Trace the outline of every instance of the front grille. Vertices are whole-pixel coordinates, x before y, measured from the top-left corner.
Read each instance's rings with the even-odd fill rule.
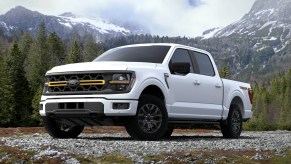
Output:
[[[45,78],[45,87],[43,91],[43,95],[69,95],[76,94],[74,95],[81,94],[109,94],[126,93],[130,92],[132,85],[135,80],[135,76],[134,72],[130,71],[104,71],[100,72],[72,72],[52,74],[48,74]]]
[[[47,91],[51,93],[60,92],[77,92],[88,91],[86,92],[95,91],[101,91],[103,90],[105,85],[106,79],[104,75],[99,73],[94,73],[90,74],[79,74],[59,75],[51,75],[47,77],[47,84],[46,82]]]

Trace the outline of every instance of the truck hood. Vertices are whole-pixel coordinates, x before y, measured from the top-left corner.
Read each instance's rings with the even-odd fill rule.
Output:
[[[86,62],[84,63],[79,63],[69,64],[65,65],[57,66],[48,71],[47,74],[55,73],[72,72],[79,72],[94,71],[98,71],[105,70],[103,71],[110,70],[125,70],[137,68],[142,68],[140,67],[147,68],[154,68],[158,65],[154,63],[149,63],[129,62]]]

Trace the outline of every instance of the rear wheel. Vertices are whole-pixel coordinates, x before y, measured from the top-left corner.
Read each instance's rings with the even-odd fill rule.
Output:
[[[240,136],[242,129],[242,115],[240,110],[238,106],[234,105],[231,105],[226,124],[221,123],[221,130],[224,138],[238,138]]]
[[[75,138],[83,131],[84,127],[85,126],[77,126],[67,125],[63,123],[59,122],[52,118],[48,117],[43,117],[43,121],[44,127],[49,134],[51,136],[54,138]]]
[[[165,106],[163,102],[158,98],[154,96],[150,95],[144,95],[140,98],[137,110],[136,116],[132,117],[130,117],[128,122],[127,122],[125,127],[130,136],[135,139],[142,140],[156,140],[162,138],[165,133],[167,129],[167,114]]]

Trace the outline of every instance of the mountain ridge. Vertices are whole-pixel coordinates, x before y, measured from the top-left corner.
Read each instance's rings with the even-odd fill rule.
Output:
[[[256,0],[250,10],[239,20],[227,26],[220,29],[218,28],[213,28],[205,31],[201,37],[201,42],[212,43],[211,45],[217,48],[211,53],[219,55],[216,59],[217,61],[222,58],[225,58],[222,64],[226,64],[230,68],[232,73],[235,73],[236,79],[242,79],[252,77],[249,79],[258,79],[258,77],[267,76],[272,76],[273,73],[284,72],[291,68],[291,0]]]
[[[213,35],[213,37],[242,36],[246,36],[246,35],[254,37],[278,37],[282,36],[284,37],[291,38],[291,0],[256,0],[253,5],[249,12],[244,15],[241,19],[217,31]]]
[[[143,33],[143,30],[133,28],[134,26],[130,29],[112,23],[106,20],[98,19],[93,19],[81,17],[77,16],[70,12],[66,12],[57,16],[49,15],[45,15],[41,13],[36,11],[32,11],[26,8],[21,6],[16,7],[11,9],[4,14],[0,16],[0,26],[4,31],[5,35],[11,36],[18,31],[28,31],[34,35],[36,35],[40,24],[44,23],[48,32],[55,32],[63,39],[67,39],[71,37],[69,36],[76,35],[82,36],[89,35],[93,35],[97,41],[103,40],[105,38],[117,36],[139,34]]]
[[[207,50],[212,54],[219,68],[224,65],[227,65],[230,72],[236,80],[256,79],[260,76],[271,75],[291,68],[291,17],[278,18],[283,16],[291,12],[291,0],[279,0],[283,2],[272,6],[272,3],[276,0],[270,0],[264,5],[264,0],[257,0],[254,4],[249,12],[244,15],[241,19],[223,28],[213,28],[205,32],[203,37],[190,38],[174,37],[164,37],[148,35],[138,35],[132,36],[132,34],[140,34],[139,27],[132,26],[132,24],[126,25],[127,28],[120,26],[114,26],[119,23],[110,23],[100,19],[94,23],[99,21],[115,29],[108,32],[101,30],[110,28],[98,28],[86,18],[85,20],[69,12],[64,13],[58,16],[48,16],[35,12],[28,12],[37,19],[46,19],[46,29],[47,33],[55,32],[64,40],[69,40],[76,34],[80,36],[92,35],[97,42],[102,42],[112,48],[113,47],[129,44],[155,42],[163,42],[178,43]],[[3,14],[0,17],[0,28],[7,29],[11,32],[19,30],[19,25],[7,23],[3,21]],[[29,31],[35,34],[37,33],[40,21],[35,23],[28,21],[23,31]],[[0,36],[2,35],[0,30]]]

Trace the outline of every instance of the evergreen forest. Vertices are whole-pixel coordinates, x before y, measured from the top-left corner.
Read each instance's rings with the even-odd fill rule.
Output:
[[[254,115],[244,126],[244,130],[274,130],[278,129],[291,130],[291,70],[285,69],[284,64],[276,72],[272,66],[269,72],[257,72],[247,69],[239,75],[236,74],[238,63],[244,64],[245,63],[265,62],[266,58],[269,59],[273,55],[271,50],[267,50],[258,55],[258,59],[252,60],[251,56],[256,54],[247,47],[251,39],[245,39],[239,42],[240,48],[233,48],[239,54],[243,54],[238,62],[233,60],[224,58],[224,54],[233,53],[232,47],[223,45],[230,38],[222,38],[223,42],[217,39],[205,40],[182,37],[165,37],[146,35],[118,36],[102,41],[97,41],[90,35],[83,37],[77,35],[68,40],[63,40],[54,32],[47,32],[44,24],[41,23],[37,36],[33,36],[26,32],[22,32],[12,37],[8,37],[0,36],[0,127],[14,127],[37,126],[41,126],[41,119],[38,112],[40,98],[44,84],[45,72],[55,66],[71,63],[84,62],[89,62],[107,50],[111,48],[128,44],[140,43],[163,42],[177,43],[192,46],[210,51],[212,53],[220,71],[221,77],[244,81],[252,84],[253,92],[253,109]],[[235,38],[228,42],[237,42]],[[216,41],[216,47],[211,43]],[[286,52],[290,54],[291,50]]]

